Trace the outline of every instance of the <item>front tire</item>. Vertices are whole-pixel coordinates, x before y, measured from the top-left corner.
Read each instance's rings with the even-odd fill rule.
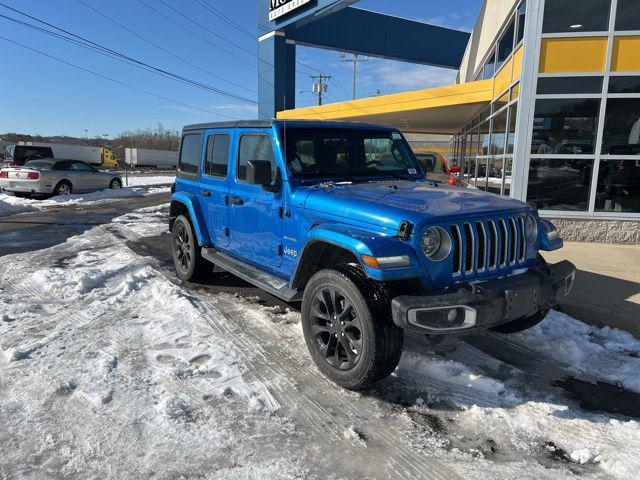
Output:
[[[122,189],[122,183],[120,179],[116,178],[115,178],[113,179],[112,179],[109,185],[109,188],[112,189]]]
[[[211,268],[211,266],[201,255],[201,251],[196,239],[195,233],[188,217],[181,215],[176,218],[173,225],[172,234],[172,253],[175,267],[179,278],[185,281],[192,282],[202,279]]]
[[[403,331],[394,324],[390,317],[389,299],[385,290],[378,284],[368,279],[356,266],[342,266],[317,272],[309,281],[303,295],[301,316],[305,340],[312,358],[319,369],[333,382],[347,389],[356,390],[364,389],[390,375],[398,365],[402,353],[403,341]]]

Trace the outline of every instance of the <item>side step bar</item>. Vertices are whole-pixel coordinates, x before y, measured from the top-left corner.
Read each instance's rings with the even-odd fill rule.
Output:
[[[303,293],[290,288],[288,282],[276,276],[270,274],[261,270],[257,267],[242,262],[226,254],[211,248],[202,248],[202,257],[223,269],[229,272],[278,298],[287,302],[300,301]]]

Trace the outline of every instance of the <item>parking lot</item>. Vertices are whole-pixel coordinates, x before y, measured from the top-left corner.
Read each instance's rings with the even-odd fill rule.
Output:
[[[0,327],[1,419],[2,471],[6,478],[47,478],[60,473],[66,476],[130,476],[240,478],[348,478],[357,470],[361,478],[632,478],[639,465],[640,433],[638,426],[640,341],[621,331],[591,327],[555,311],[537,328],[511,337],[489,334],[471,338],[449,354],[428,353],[418,339],[411,339],[395,375],[361,394],[344,391],[321,376],[308,358],[299,324],[298,304],[288,305],[228,274],[216,271],[202,284],[184,284],[175,277],[170,256],[167,193],[117,201],[110,209],[89,203],[2,218],[4,245],[31,241],[18,253],[3,252],[0,273],[0,297],[3,307]]]

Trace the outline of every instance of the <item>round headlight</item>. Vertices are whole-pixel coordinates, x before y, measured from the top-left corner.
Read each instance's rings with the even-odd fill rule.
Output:
[[[452,242],[449,234],[445,230],[440,227],[429,227],[422,238],[422,248],[424,253],[430,260],[437,261],[441,261],[448,257],[451,251]]]
[[[530,243],[534,243],[537,239],[538,232],[538,228],[536,219],[532,215],[528,215],[525,220],[525,234],[527,239]]]

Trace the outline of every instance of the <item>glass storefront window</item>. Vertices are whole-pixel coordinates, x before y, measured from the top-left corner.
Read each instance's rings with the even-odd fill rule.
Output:
[[[486,190],[492,193],[501,194],[502,188],[502,180],[504,159],[490,159],[488,165],[488,175],[486,181],[487,183]]]
[[[523,39],[524,35],[526,8],[526,1],[519,6],[516,19],[517,25],[517,32],[516,45],[520,43]]]
[[[604,131],[603,135],[602,154],[621,155],[640,155],[640,98],[609,98],[607,102]]]
[[[609,20],[611,4],[611,0],[583,0],[579,2],[575,0],[546,0],[543,23],[543,33],[572,32],[608,31]]]
[[[493,118],[491,141],[491,155],[500,155],[504,154],[505,148],[506,133],[507,113],[507,109],[504,109]]]
[[[613,212],[640,213],[640,160],[601,160],[599,169],[595,209],[596,211],[605,212]]]
[[[536,101],[531,154],[593,154],[595,145],[600,99],[540,99]]]
[[[505,160],[505,172],[504,185],[504,189],[503,196],[509,196],[511,191],[512,173],[512,167],[513,161],[510,157]]]
[[[495,56],[495,51],[493,51],[493,46],[492,49],[492,53],[485,63],[482,79],[488,79],[493,77],[496,71]]]
[[[545,159],[530,159],[527,200],[541,210],[587,211],[588,207],[592,172],[594,160],[545,158]]]
[[[640,2],[637,0],[618,0],[617,9],[615,29],[619,31],[632,30],[640,30]]]
[[[512,154],[514,150],[516,131],[517,109],[517,103],[515,103],[509,107],[510,112],[508,133],[506,149],[506,153]]]
[[[538,79],[537,88],[537,94],[577,94],[598,93],[602,93],[603,77],[596,77],[587,76],[583,77],[542,77]]]
[[[609,83],[609,93],[640,93],[640,76],[611,76]]]
[[[497,71],[500,67],[513,51],[513,46],[515,31],[515,24],[513,20],[510,25],[505,32],[501,38],[498,42],[497,53],[497,65],[496,69]]]
[[[479,126],[479,140],[478,151],[477,155],[481,155],[485,156],[489,154],[489,149],[490,133],[489,135],[490,122],[487,120],[486,122]]]

